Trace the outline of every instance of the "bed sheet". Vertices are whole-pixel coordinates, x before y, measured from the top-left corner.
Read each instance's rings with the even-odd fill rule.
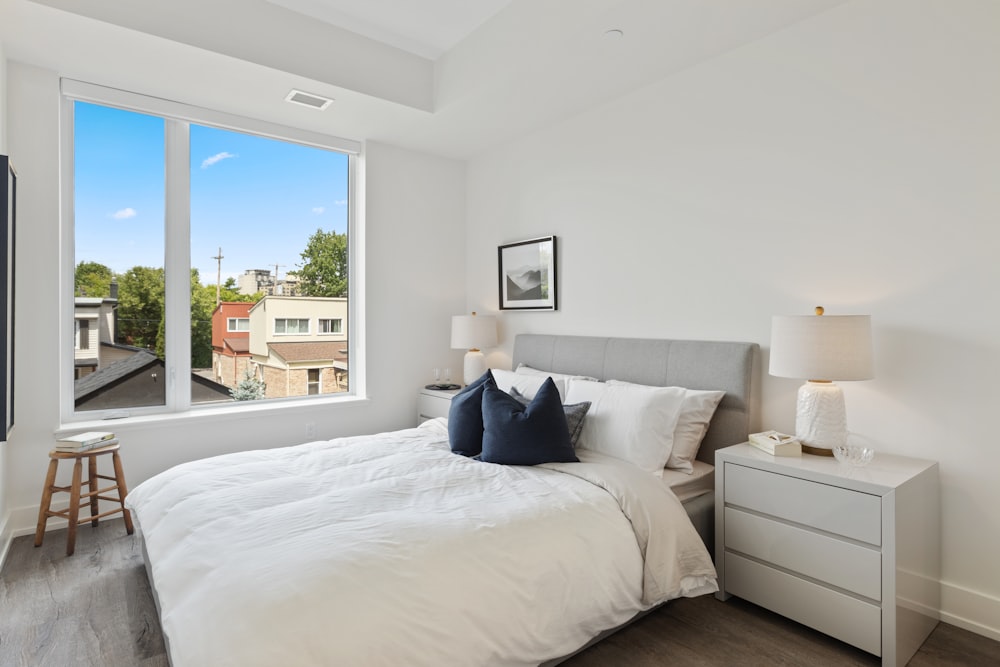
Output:
[[[125,500],[141,525],[172,664],[185,667],[204,665],[531,665],[572,652],[602,630],[622,624],[637,612],[674,597],[715,591],[712,562],[677,500],[658,479],[650,486],[625,465],[602,470],[601,463],[555,464],[530,468],[485,464],[450,453],[443,422],[435,420],[405,431],[234,454],[183,464],[137,486]]]
[[[661,479],[666,483],[682,503],[684,503],[708,493],[714,493],[714,466],[696,459],[693,463],[693,470],[691,474],[677,470],[665,469]]]

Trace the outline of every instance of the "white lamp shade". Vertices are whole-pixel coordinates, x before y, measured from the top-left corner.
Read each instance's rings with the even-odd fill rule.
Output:
[[[853,315],[839,316],[817,315],[813,316],[774,316],[772,320],[769,374],[774,376],[813,380],[865,380],[873,378],[872,345],[870,315]]]
[[[456,349],[475,350],[497,346],[497,323],[495,316],[464,315],[452,317],[451,340],[451,348]]]

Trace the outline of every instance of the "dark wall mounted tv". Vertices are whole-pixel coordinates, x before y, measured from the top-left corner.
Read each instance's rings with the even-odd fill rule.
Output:
[[[0,291],[0,419],[3,423],[2,441],[6,439],[14,425],[14,262],[16,194],[16,174],[8,156],[0,155],[0,239],[0,280],[2,284]]]

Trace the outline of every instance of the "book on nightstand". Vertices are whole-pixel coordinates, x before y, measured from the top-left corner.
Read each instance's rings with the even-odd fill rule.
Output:
[[[110,446],[118,443],[120,441],[116,438],[99,441],[83,445],[71,445],[73,444],[59,442],[56,446],[56,451],[65,452],[83,452]]]
[[[781,433],[773,430],[762,432],[749,435],[749,441],[751,445],[774,456],[801,456],[802,451],[800,442],[793,436]]]
[[[116,435],[111,432],[87,432],[58,439],[56,443],[56,449],[60,451],[82,451],[95,448],[107,446],[117,443]]]

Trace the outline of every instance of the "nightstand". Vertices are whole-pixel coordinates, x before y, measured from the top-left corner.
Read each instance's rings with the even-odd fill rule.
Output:
[[[443,417],[447,418],[450,408],[451,400],[461,389],[449,390],[435,390],[423,388],[419,392],[418,398],[417,413],[417,423],[419,424],[427,420],[439,417]]]
[[[721,601],[733,594],[881,657],[883,665],[905,665],[937,624],[940,605],[940,512],[938,463],[879,453],[868,466],[857,468],[820,456],[774,457],[745,443],[716,451],[716,561]]]

